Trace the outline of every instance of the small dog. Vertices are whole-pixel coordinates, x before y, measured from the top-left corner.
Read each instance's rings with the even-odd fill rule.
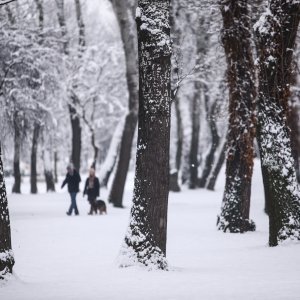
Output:
[[[96,200],[95,203],[94,207],[95,209],[96,215],[99,210],[100,215],[104,214],[103,213],[107,214],[107,210],[105,202],[102,200]]]

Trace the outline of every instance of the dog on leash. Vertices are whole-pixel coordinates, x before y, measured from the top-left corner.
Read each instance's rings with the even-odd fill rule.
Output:
[[[102,200],[98,199],[100,200],[96,200],[94,206],[94,208],[97,215],[98,210],[100,214],[101,215],[105,213],[106,215],[107,213],[106,203]]]

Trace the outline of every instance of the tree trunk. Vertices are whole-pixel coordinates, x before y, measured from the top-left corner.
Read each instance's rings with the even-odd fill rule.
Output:
[[[78,100],[77,97],[72,96],[72,105],[69,105],[70,118],[71,122],[72,136],[72,147],[71,160],[74,165],[75,169],[79,172],[80,168],[81,148],[81,139],[82,141],[81,134],[81,128],[80,119],[78,115],[76,110],[73,105],[77,105],[76,104]]]
[[[14,133],[14,163],[13,161],[14,167],[14,182],[12,190],[13,193],[21,193],[21,181],[20,162],[21,140],[21,134],[17,124],[15,124]]]
[[[199,82],[195,82],[195,88],[193,97],[192,108],[192,133],[190,151],[189,159],[190,167],[190,171],[189,188],[191,189],[195,189],[198,185],[198,167],[199,163],[198,158],[199,138],[200,128],[200,101],[201,85]]]
[[[43,155],[44,169],[45,180],[46,184],[46,188],[47,192],[55,192],[55,183],[53,173],[53,168],[52,170],[53,165],[51,157],[51,151],[50,146],[46,144],[44,147]]]
[[[213,167],[215,159],[215,153],[219,145],[220,139],[219,134],[218,136],[217,126],[215,120],[215,115],[218,103],[217,100],[212,104],[212,106],[209,113],[208,111],[208,120],[209,128],[211,132],[211,139],[212,137],[211,146],[209,152],[205,160],[205,165],[202,174],[201,178],[199,180],[199,187],[203,189],[206,185],[209,176]],[[209,92],[207,87],[205,87],[205,92],[206,96],[204,97],[208,97],[208,92]]]
[[[54,153],[54,182],[57,183],[58,183],[58,172],[57,168],[58,162],[58,153],[56,150]]]
[[[45,170],[44,172],[46,184],[46,188],[47,192],[55,192],[55,179],[54,179],[52,171],[49,171]]]
[[[109,201],[113,203],[115,207],[123,207],[123,196],[131,155],[132,143],[135,131],[137,121],[138,103],[138,71],[137,60],[136,39],[137,41],[136,32],[134,25],[134,19],[132,12],[129,8],[129,4],[126,0],[120,1],[114,0],[113,5],[118,21],[122,39],[124,50],[126,65],[126,75],[129,98],[129,110],[125,120],[125,124],[121,142],[118,161],[114,178],[109,196]]]
[[[300,92],[297,86],[298,82],[297,83],[297,78],[298,72],[296,72],[296,67],[293,72],[293,85],[295,89],[292,93],[289,103],[288,116],[288,126],[290,127],[291,131],[291,140],[292,154],[294,159],[297,179],[298,183],[300,183],[300,167],[299,163],[300,153],[300,139],[299,116],[299,112],[300,112],[299,108],[300,100],[299,102],[300,96]],[[297,64],[295,62],[295,68]]]
[[[213,170],[212,171],[207,184],[206,188],[213,191],[215,187],[216,182],[221,169],[225,160],[226,154],[226,141],[225,141],[220,152],[217,162]]]
[[[1,143],[0,146],[0,279],[4,279],[7,274],[12,272],[13,267],[14,263],[14,258],[12,250],[11,241],[11,235],[10,220],[9,216],[7,196],[5,183],[4,176],[3,164],[2,160]]]
[[[253,221],[249,220],[250,207],[251,185],[253,166],[253,159],[254,153],[253,142],[255,134],[255,124],[254,120],[255,100],[254,66],[251,48],[251,34],[250,21],[248,13],[248,0],[227,0],[220,2],[223,21],[222,40],[225,52],[228,67],[227,72],[227,78],[229,89],[229,126],[227,146],[226,171],[226,178],[224,196],[220,216],[218,216],[218,229],[223,231],[236,232],[242,233],[246,231],[251,231],[255,230],[255,225]]]
[[[115,175],[109,196],[109,202],[113,203],[114,207],[123,208],[123,196],[130,160],[131,155],[132,143],[136,126],[137,120],[135,113],[133,113],[126,116],[125,125],[120,146],[120,151]]]
[[[139,5],[137,11],[138,43],[139,47],[139,84],[140,88],[139,95],[139,114],[138,137],[134,195],[129,226],[121,253],[124,259],[120,265],[125,266],[140,263],[151,269],[167,269],[166,252],[167,216],[169,184],[169,154],[170,132],[170,100],[171,88],[170,84],[171,62],[171,48],[169,18],[169,0],[158,1],[148,0],[139,0]]]
[[[182,36],[182,29],[180,25],[180,20],[179,16],[180,12],[180,6],[178,2],[171,1],[171,13],[170,18],[171,32],[171,36],[173,43],[172,47],[173,51],[172,57],[173,59],[171,63],[172,65],[172,79],[171,83],[172,91],[172,103],[174,103],[175,109],[176,121],[177,141],[176,145],[175,166],[176,170],[170,170],[170,182],[169,186],[171,191],[176,192],[180,192],[179,178],[179,174],[181,166],[182,155],[183,149],[183,128],[181,112],[180,107],[180,98],[178,95],[179,86],[178,83],[180,76],[180,68],[178,64],[181,49],[180,48],[180,44]]]
[[[75,169],[79,172],[80,168],[81,148],[81,128],[80,119],[77,113],[76,107],[79,100],[75,93],[72,89],[70,92],[71,96],[70,102],[68,105],[70,116],[72,136],[72,144],[71,157],[70,159],[74,165]],[[64,0],[56,0],[56,4],[58,9],[57,15],[62,37],[64,41],[63,48],[64,54],[68,56],[70,54],[69,49],[69,40],[67,32],[64,9]],[[81,12],[80,0],[75,0],[75,5],[77,22],[79,33],[79,38],[78,42],[79,48],[79,56],[80,58],[85,48],[85,29]]]
[[[262,164],[265,172],[263,172],[265,188],[268,194],[269,208],[269,246],[277,246],[279,242],[288,239],[300,239],[300,206],[299,187],[297,183],[294,161],[292,154],[290,130],[287,125],[288,103],[288,99],[290,95],[290,87],[292,76],[292,70],[293,50],[295,47],[295,41],[300,18],[300,5],[299,1],[271,0],[267,11],[256,25],[256,32],[258,40],[259,52],[258,70],[259,82],[258,113],[258,140]]]
[[[85,26],[82,13],[80,0],[74,0],[75,3],[76,15],[77,22],[79,33],[78,32],[79,40],[78,38],[79,53],[83,53],[85,49],[86,44],[85,31]]]
[[[32,143],[31,158],[31,169],[30,176],[31,188],[31,192],[32,194],[36,194],[38,192],[37,185],[37,152],[38,144],[40,129],[40,124],[36,123],[35,122],[34,126]]]
[[[177,97],[174,101],[176,115],[177,135],[177,140],[176,155],[175,160],[176,158],[176,172],[171,172],[170,175],[170,191],[176,192],[180,192],[181,190],[178,182],[179,178],[179,172],[181,167],[181,163],[183,146],[183,127],[181,113],[179,103],[179,97]]]
[[[125,118],[119,122],[119,123],[115,131],[111,140],[110,144],[105,160],[101,166],[100,167],[100,175],[99,173],[100,186],[104,186],[107,187],[108,182],[111,174],[112,174],[117,158],[119,150],[125,122]]]

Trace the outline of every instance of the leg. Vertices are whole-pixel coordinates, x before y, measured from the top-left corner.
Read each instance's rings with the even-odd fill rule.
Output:
[[[75,213],[75,215],[78,215],[79,213],[77,206],[76,199],[77,193],[74,193],[73,200],[73,205]]]
[[[72,213],[73,208],[73,204],[72,193],[70,193],[71,201],[71,203],[69,209],[67,213],[67,215],[71,215]]]
[[[90,210],[88,214],[91,215],[93,214],[93,206],[91,201],[89,202],[90,204]]]
[[[77,215],[79,214],[76,202],[76,194],[78,193],[70,193],[71,195],[71,205],[69,210],[69,214],[72,214],[73,208],[76,216]]]
[[[96,214],[97,214],[97,210],[96,199],[95,201],[94,199],[93,204],[92,206],[95,213]]]

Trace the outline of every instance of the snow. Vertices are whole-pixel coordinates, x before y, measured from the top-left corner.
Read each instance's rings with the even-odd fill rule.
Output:
[[[29,186],[27,177],[22,188],[24,195],[9,195],[9,204],[11,219],[13,249],[15,256],[14,276],[0,285],[0,298],[7,300],[18,300],[119,299],[152,299],[196,299],[210,300],[219,299],[243,299],[284,300],[299,299],[300,287],[299,283],[300,273],[300,242],[290,242],[274,248],[268,247],[268,220],[263,211],[263,191],[259,166],[256,161],[254,170],[251,215],[257,226],[257,231],[243,234],[222,233],[216,229],[216,217],[220,212],[224,183],[224,174],[217,182],[216,192],[201,190],[188,190],[184,188],[182,193],[170,193],[167,254],[170,271],[147,271],[141,267],[118,268],[117,259],[128,223],[133,185],[133,173],[129,176],[125,193],[125,209],[116,209],[108,205],[108,215],[88,216],[88,201],[78,194],[78,203],[80,215],[68,217],[65,213],[69,205],[69,195],[57,186],[58,193],[46,194],[44,184],[39,184],[40,195],[29,195]],[[7,178],[8,191],[11,191],[11,179]],[[106,199],[107,191],[102,189],[102,199]]]

